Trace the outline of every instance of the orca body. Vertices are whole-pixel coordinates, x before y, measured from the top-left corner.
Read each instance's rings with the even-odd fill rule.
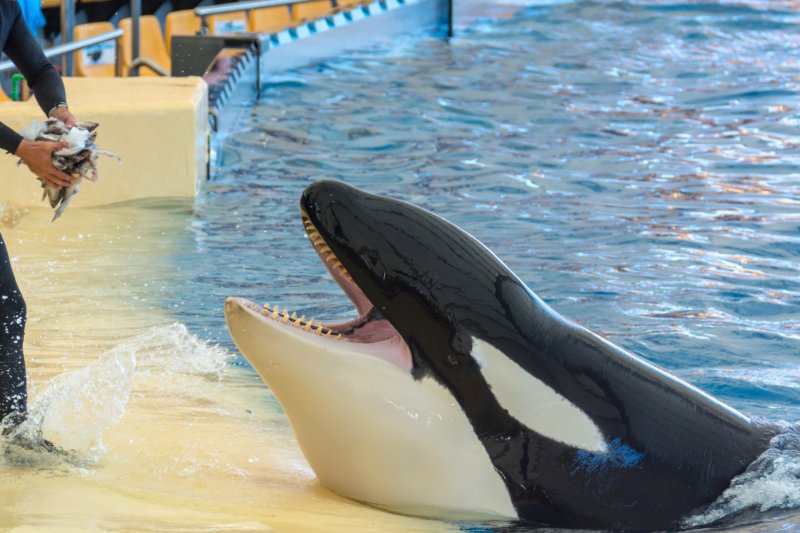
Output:
[[[306,231],[332,275],[355,304],[360,318],[318,329],[306,320],[230,297],[226,304],[226,318],[235,343],[277,395],[297,434],[299,444],[323,484],[344,495],[397,511],[436,517],[505,517],[553,527],[647,530],[677,528],[683,519],[714,501],[737,475],[764,451],[775,431],[754,421],[671,374],[557,314],[518,279],[492,252],[460,228],[417,206],[364,192],[340,182],[320,181],[307,187],[299,206]]]

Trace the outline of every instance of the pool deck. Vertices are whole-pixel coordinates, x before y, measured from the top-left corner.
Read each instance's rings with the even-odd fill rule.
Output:
[[[105,205],[152,197],[173,197],[194,198],[200,183],[207,178],[208,107],[206,83],[199,77],[175,78],[137,78],[63,78],[72,109],[77,119],[98,122],[97,146],[117,154],[122,160],[121,164],[109,157],[99,156],[98,169],[99,180],[95,183],[83,183],[69,208]],[[19,165],[17,156],[0,157],[0,203],[18,208],[43,207],[41,184],[24,165]],[[44,114],[34,99],[25,101],[0,103],[0,121],[18,131],[45,119]]]
[[[83,184],[70,207],[88,207],[156,197],[195,198],[202,182],[214,176],[218,152],[226,136],[234,129],[242,113],[248,113],[272,75],[339,56],[345,52],[389,42],[403,34],[424,31],[447,36],[453,21],[452,0],[377,0],[274,34],[241,33],[218,36],[180,36],[173,39],[173,78],[64,78],[71,108],[78,119],[99,122],[97,145],[116,153],[123,159],[122,165],[101,156],[98,183]],[[41,186],[26,167],[17,165],[17,157],[0,158],[0,205],[17,208],[42,206]],[[28,101],[0,103],[0,120],[18,131],[45,117],[32,98]]]

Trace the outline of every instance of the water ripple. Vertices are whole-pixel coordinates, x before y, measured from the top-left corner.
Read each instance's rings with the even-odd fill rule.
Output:
[[[585,2],[529,7],[507,20],[478,22],[448,41],[418,35],[301,70],[269,84],[263,98],[231,134],[220,178],[208,185],[209,202],[198,210],[203,250],[213,250],[201,264],[190,250],[183,259],[185,269],[212,268],[213,276],[196,275],[192,291],[207,296],[241,293],[309,313],[340,318],[352,311],[311,252],[296,216],[301,189],[314,179],[335,178],[428,207],[460,225],[485,242],[538,293],[560,311],[718,394],[722,399],[760,416],[797,419],[796,360],[800,306],[799,162],[800,14],[793,2]],[[202,307],[181,320],[214,329],[211,311]],[[230,232],[249,235],[246,243],[229,238]]]

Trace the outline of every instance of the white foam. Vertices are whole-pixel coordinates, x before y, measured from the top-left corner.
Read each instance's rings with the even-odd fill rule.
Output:
[[[134,339],[133,343],[139,356],[141,366],[152,367],[172,372],[184,374],[209,376],[219,379],[232,354],[225,349],[202,340],[189,332],[185,325],[177,323],[168,326],[152,328]]]
[[[788,365],[771,368],[723,368],[697,369],[686,373],[689,376],[706,376],[722,378],[746,382],[752,385],[759,385],[771,387],[784,387],[794,389],[800,389],[800,368]]]
[[[800,425],[788,428],[786,432],[774,438],[768,450],[752,463],[745,473],[733,480],[730,487],[703,513],[685,520],[686,527],[698,527],[708,525],[731,518],[744,511],[754,510],[763,513],[786,510],[800,509]]]
[[[102,355],[93,363],[83,369],[59,376],[44,386],[43,390],[30,402],[28,418],[15,433],[35,442],[44,437],[62,448],[78,453],[83,461],[94,462],[100,459],[105,451],[102,441],[103,434],[124,416],[132,394],[142,382],[150,384],[155,380],[160,390],[168,395],[179,395],[189,390],[197,377],[219,380],[231,354],[218,346],[208,344],[190,333],[183,324],[173,324],[169,326],[152,328],[124,343],[119,344]]]
[[[6,203],[0,203],[0,228],[6,227],[9,228],[13,228],[19,223],[20,219],[28,213],[28,209],[24,208],[19,208]]]
[[[136,362],[135,352],[130,346],[122,345],[106,353],[89,366],[56,379],[35,399],[29,414],[29,419],[40,427],[43,435],[65,448],[87,452],[93,460],[99,458],[104,450],[101,438],[106,428],[117,422],[123,416],[132,389]]]

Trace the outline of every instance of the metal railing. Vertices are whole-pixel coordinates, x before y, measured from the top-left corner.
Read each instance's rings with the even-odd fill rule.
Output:
[[[142,4],[141,0],[131,0],[130,5],[131,15],[130,13],[131,23],[131,49],[132,67],[127,75],[132,76],[138,76],[138,69],[137,62],[140,58],[139,54],[140,50],[140,26],[141,8]]]
[[[61,45],[49,49],[60,51],[51,53],[50,57],[63,55],[62,66],[65,76],[74,76],[73,56],[69,52],[104,41],[92,41],[88,39],[80,41],[82,45],[77,48],[62,49],[62,47],[72,44],[72,37],[75,26],[75,0],[61,0]],[[261,8],[287,6],[292,16],[292,5],[317,0],[251,0],[241,2],[216,6],[198,7],[194,9],[195,14],[200,17],[203,33],[208,33],[208,22],[207,17],[218,14],[237,12],[244,12],[246,18],[251,10]],[[134,76],[138,75],[138,66],[147,66],[152,67],[145,58],[139,58],[140,46],[140,23],[142,0],[130,0],[131,36],[131,49],[132,65],[135,65],[127,75]],[[161,69],[153,69],[163,76]],[[333,0],[331,6],[336,7],[337,2]],[[91,39],[96,39],[103,36],[99,36]]]
[[[72,38],[75,26],[75,0],[61,0],[60,15],[61,41],[62,45],[66,45],[72,42]],[[140,32],[141,0],[130,0],[131,19],[132,25],[131,48],[133,61],[139,60],[140,42]],[[73,55],[64,55],[62,62],[62,71],[66,76],[70,76],[74,75]],[[138,71],[136,68],[129,75],[137,75]]]
[[[194,13],[201,18],[201,25],[205,34],[208,30],[208,24],[207,17],[214,15],[237,12],[244,12],[247,18],[251,10],[269,7],[274,7],[287,6],[291,14],[292,5],[297,4],[310,2],[318,0],[249,0],[247,1],[239,2],[214,6],[206,6],[194,8]],[[331,7],[335,7],[336,2],[332,2]]]
[[[123,34],[122,30],[118,29],[113,31],[92,37],[55,46],[44,50],[44,55],[49,59],[66,54],[70,55],[74,52],[82,49],[91,46],[112,40],[118,40]],[[18,69],[12,61],[4,61],[0,63],[0,73],[5,72]]]
[[[61,45],[66,45],[73,41],[73,33],[75,25],[75,0],[61,0],[60,10]],[[62,58],[62,72],[71,77],[74,73],[73,56],[70,53]]]

